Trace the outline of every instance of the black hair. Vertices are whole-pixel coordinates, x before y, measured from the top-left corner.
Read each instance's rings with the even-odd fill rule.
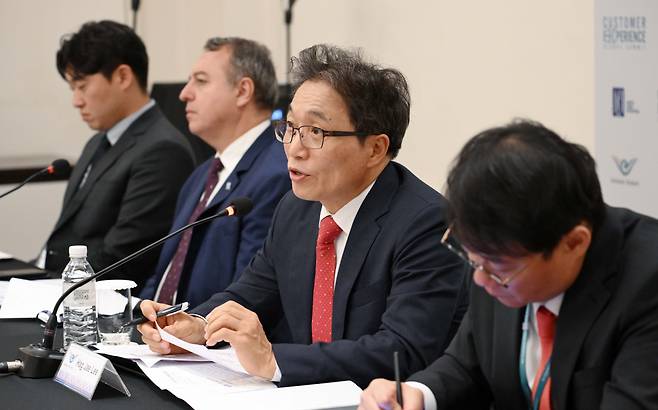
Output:
[[[319,44],[301,51],[298,56],[291,59],[291,72],[293,80],[293,94],[304,81],[314,80],[325,81],[342,97],[348,109],[349,116],[357,131],[372,134],[386,134],[390,140],[388,154],[393,158],[397,155],[409,123],[410,113],[410,98],[407,81],[400,71],[390,68],[383,68],[365,61],[358,51],[349,51],[331,45]]]
[[[78,32],[64,36],[60,42],[60,48],[57,53],[56,58],[57,69],[62,78],[66,79],[65,73],[69,73],[75,81],[89,75],[100,73],[109,80],[115,69],[122,64],[128,65],[132,70],[142,91],[146,92],[148,75],[148,56],[143,42],[131,28],[118,22],[104,20],[97,22],[88,22],[83,25]]]
[[[568,142],[541,124],[527,120],[517,120],[507,125],[486,130],[473,137],[462,149],[450,170],[447,183],[447,196],[450,202],[448,214],[454,233],[461,243],[474,251],[487,255],[519,256],[525,253],[542,253],[549,256],[564,234],[581,222],[585,222],[595,231],[602,221],[605,209],[594,160],[584,147]]]

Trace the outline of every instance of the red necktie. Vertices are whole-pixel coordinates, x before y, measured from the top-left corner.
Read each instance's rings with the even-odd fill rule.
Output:
[[[337,225],[331,216],[327,216],[321,220],[316,247],[316,263],[313,296],[312,317],[312,342],[330,342],[332,339],[332,318],[334,287],[334,279],[336,267],[336,252],[334,242],[341,232],[341,228]]]
[[[173,258],[168,272],[163,284],[158,298],[158,302],[169,304],[173,303],[174,295],[177,291],[185,260],[191,240],[193,227],[183,232],[175,254]],[[205,187],[203,194],[189,219],[188,224],[196,221],[201,214],[206,209],[207,199],[212,193],[218,182],[218,173],[223,169],[223,165],[218,157],[214,157],[210,167]]]
[[[534,400],[539,382],[545,367],[551,356],[552,352],[555,332],[556,320],[556,316],[542,305],[537,311],[536,317],[541,349],[541,361],[534,379],[532,391],[532,396]],[[549,376],[547,380],[542,393],[539,410],[551,410],[550,399],[551,380]]]

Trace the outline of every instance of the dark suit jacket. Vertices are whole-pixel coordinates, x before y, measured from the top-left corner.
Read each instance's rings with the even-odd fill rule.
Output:
[[[87,245],[89,261],[96,272],[166,234],[172,220],[178,190],[194,167],[191,150],[186,140],[166,119],[156,105],[145,112],[133,122],[116,143],[92,168],[87,180],[81,189],[76,189],[104,133],[99,133],[92,137],[85,147],[72,173],[66,189],[61,214],[47,242],[46,269],[60,272],[68,262],[68,246],[73,245]],[[157,260],[157,252],[151,251],[129,263],[123,268],[108,274],[104,279],[115,277],[134,280],[140,285],[152,271]]]
[[[217,294],[196,309],[196,313],[205,314],[228,300],[233,300],[257,313],[271,342],[282,377],[280,385],[285,386],[350,379],[364,388],[374,376],[393,377],[393,351],[400,351],[402,374],[406,377],[412,372],[423,368],[443,352],[464,312],[467,293],[464,264],[438,244],[445,227],[444,214],[445,200],[401,165],[391,162],[379,177],[360,208],[354,222],[342,257],[335,288],[332,327],[333,343],[311,343],[311,321],[316,245],[321,204],[302,200],[289,193],[279,204],[263,248],[258,252],[240,278],[223,293]]]
[[[184,265],[177,296],[177,301],[188,301],[193,306],[197,306],[215,293],[222,291],[230,284],[237,279],[255,253],[262,245],[266,235],[276,206],[283,195],[290,190],[290,180],[287,169],[287,163],[282,144],[276,141],[272,127],[268,127],[249,148],[200,218],[215,213],[229,205],[233,199],[246,196],[252,199],[254,207],[245,217],[216,219],[212,223],[195,227]],[[175,219],[171,229],[175,230],[188,223],[189,218],[197,204],[204,189],[211,160],[208,160],[194,171],[183,187],[179,195]],[[165,242],[155,274],[150,277],[141,295],[142,298],[153,299],[164,272],[173,258],[180,241],[181,234]]]
[[[608,208],[603,226],[595,233],[582,270],[575,282],[565,293],[557,323],[551,367],[551,398],[554,409],[658,409],[658,259],[655,254],[658,241],[658,221],[623,209]],[[421,382],[431,388],[436,398],[439,409],[488,409],[492,402],[496,409],[528,409],[519,380],[519,355],[521,339],[521,326],[525,309],[510,309],[497,302],[482,289],[474,287],[469,310],[454,340],[444,355],[426,370],[413,375],[410,380]]]

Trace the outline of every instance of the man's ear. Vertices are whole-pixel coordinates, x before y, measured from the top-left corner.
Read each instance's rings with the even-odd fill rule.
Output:
[[[254,97],[255,89],[255,85],[252,79],[248,77],[242,77],[238,82],[236,86],[237,92],[237,100],[236,104],[241,108],[247,105]]]
[[[388,150],[390,143],[388,135],[384,134],[377,134],[368,136],[365,143],[368,147],[370,151],[370,155],[368,159],[368,166],[374,166],[380,164],[383,160],[387,160],[388,154]]]
[[[123,64],[119,64],[112,74],[112,80],[118,82],[121,89],[125,91],[132,85],[135,80],[134,74],[132,70],[129,65]]]
[[[562,242],[566,252],[571,253],[582,258],[585,255],[591,243],[592,237],[592,230],[586,223],[580,223],[572,228],[563,238]]]

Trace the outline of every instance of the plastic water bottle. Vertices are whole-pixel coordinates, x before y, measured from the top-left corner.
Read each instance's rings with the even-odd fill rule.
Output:
[[[94,280],[72,292],[63,302],[64,349],[66,350],[72,342],[85,346],[97,343],[98,339],[96,303],[96,284]],[[93,275],[94,271],[86,259],[87,255],[87,247],[82,245],[68,247],[70,259],[62,274],[64,292],[74,284]]]

